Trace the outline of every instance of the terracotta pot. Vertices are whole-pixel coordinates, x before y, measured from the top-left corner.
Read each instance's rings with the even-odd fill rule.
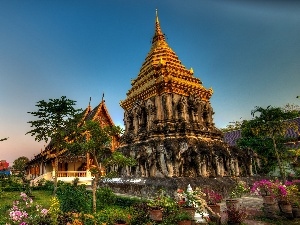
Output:
[[[235,209],[239,208],[239,199],[227,199],[226,202],[226,207],[229,208],[237,208]]]
[[[154,221],[162,221],[163,213],[161,209],[150,209],[149,212],[150,219]]]
[[[300,218],[300,208],[294,207],[292,209],[293,217],[296,218]]]
[[[293,218],[292,205],[286,202],[279,202],[278,205],[279,203],[279,207],[281,212],[285,217],[289,218]]]
[[[284,213],[291,213],[292,211],[292,205],[287,203],[279,203],[280,210]]]
[[[182,207],[181,210],[186,212],[191,215],[192,219],[193,218],[195,217],[196,209],[194,207]]]
[[[218,204],[209,204],[208,207],[210,207],[214,213],[219,214],[220,214],[220,205]]]
[[[262,196],[263,199],[263,203],[268,204],[275,204],[276,202],[275,198],[274,198],[271,196],[265,195],[267,196]]]
[[[262,207],[265,216],[266,218],[273,219],[278,218],[279,210],[280,212],[278,204],[263,204],[263,209]]]
[[[191,225],[192,223],[192,221],[190,220],[184,220],[182,221],[178,221],[178,225]]]

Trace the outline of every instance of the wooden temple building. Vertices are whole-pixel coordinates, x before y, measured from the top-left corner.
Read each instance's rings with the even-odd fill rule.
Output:
[[[79,182],[87,184],[90,184],[92,177],[89,171],[89,167],[91,166],[91,162],[89,154],[85,155],[75,155],[67,150],[62,150],[59,154],[58,159],[59,163],[58,168],[58,180],[68,182],[72,182],[76,176],[79,178]],[[52,152],[51,145],[51,141],[50,144],[46,146],[44,150],[43,150],[31,160],[28,164],[27,170],[28,178],[32,179],[36,182],[43,178],[50,181],[53,177],[55,172],[54,169],[54,159],[55,155]],[[82,116],[81,122],[88,121],[88,120],[99,121],[101,127],[109,126],[113,126],[114,124],[111,118],[105,103],[103,97],[101,101],[93,110],[89,102],[88,107],[83,111]],[[111,150],[114,151],[119,145],[120,136],[113,136],[111,144]]]
[[[161,28],[158,16],[156,11],[155,29],[151,47],[137,76],[131,83],[131,88],[127,93],[126,99],[119,103],[125,112],[124,116],[125,132],[121,138],[120,150],[126,155],[131,156],[136,159],[138,163],[137,167],[124,169],[123,176],[148,177],[206,177],[252,175],[252,155],[237,149],[233,149],[223,141],[223,136],[221,131],[214,126],[213,119],[214,112],[210,102],[213,92],[212,88],[206,89],[200,79],[195,77],[193,69],[187,69],[181,62],[176,54],[168,44]]]

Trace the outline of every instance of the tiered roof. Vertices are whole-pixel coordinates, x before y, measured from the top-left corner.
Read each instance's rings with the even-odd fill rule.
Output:
[[[193,69],[186,69],[179,59],[175,52],[169,47],[165,39],[165,36],[161,29],[159,20],[156,10],[155,32],[152,41],[152,46],[144,61],[137,77],[131,82],[132,88],[127,93],[127,98],[119,104],[126,110],[129,110],[137,100],[146,100],[154,96],[163,94],[164,93],[174,93],[186,96],[193,94],[199,96],[201,100],[208,101],[212,95],[213,91],[212,89],[205,89],[199,79],[193,76]]]

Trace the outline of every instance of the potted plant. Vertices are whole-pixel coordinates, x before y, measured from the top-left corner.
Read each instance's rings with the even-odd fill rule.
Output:
[[[131,220],[131,216],[129,212],[127,212],[129,211],[121,208],[119,208],[121,209],[118,208],[114,209],[113,210],[111,213],[112,216],[111,220],[112,224],[117,225],[125,225],[129,224],[130,220]]]
[[[176,214],[174,219],[178,224],[179,225],[191,225],[193,217],[192,219],[192,216],[190,215],[191,214],[185,211],[179,210]]]
[[[220,204],[223,198],[222,195],[215,191],[211,189],[207,188],[206,188],[202,190],[205,194],[205,199],[208,206],[209,207],[211,208],[213,212],[221,214],[220,213],[220,207],[219,202]]]
[[[225,213],[227,214],[227,219],[228,219],[227,223],[233,225],[237,225],[242,224],[242,223],[247,217],[246,207],[240,206],[238,207],[230,206],[225,209]]]
[[[206,203],[204,198],[205,194],[202,192],[200,188],[196,188],[195,190],[192,190],[191,186],[189,184],[188,187],[186,191],[185,191],[182,189],[178,189],[176,198],[177,200],[178,206],[182,209],[191,213],[192,217],[196,216],[195,215],[195,212],[201,213],[205,211],[205,209]]]
[[[243,181],[238,181],[234,187],[229,195],[229,199],[226,199],[226,206],[231,207],[231,206],[236,207],[238,207],[239,203],[239,200],[237,200],[247,193],[249,193],[250,190],[246,183]]]
[[[160,189],[157,193],[156,196],[148,201],[147,204],[149,208],[149,218],[155,221],[162,221],[163,211],[169,211],[176,207],[176,203],[175,200],[168,195],[167,194],[164,189]]]
[[[243,181],[238,181],[232,190],[230,194],[230,198],[240,198],[244,195],[250,192],[250,189],[247,184]]]
[[[277,187],[276,183],[270,180],[263,179],[263,180],[258,181],[254,182],[250,191],[256,195],[263,196],[261,197],[270,196],[273,198],[276,198],[277,188]]]
[[[287,193],[289,201],[291,202],[292,208],[293,217],[296,218],[300,218],[300,196],[299,189],[298,185],[295,184],[295,182],[288,182],[287,180],[286,184],[287,188]]]

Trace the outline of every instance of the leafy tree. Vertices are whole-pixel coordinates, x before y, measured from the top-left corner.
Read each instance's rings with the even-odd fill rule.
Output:
[[[49,99],[49,102],[42,100],[37,102],[36,107],[39,109],[35,112],[27,112],[38,118],[37,120],[28,122],[34,128],[25,134],[31,134],[31,136],[35,136],[35,140],[40,141],[45,141],[46,143],[51,139],[49,146],[51,149],[51,153],[54,158],[55,163],[54,164],[55,169],[54,184],[54,190],[53,194],[55,194],[57,189],[57,183],[58,161],[58,156],[61,151],[66,149],[71,136],[76,130],[81,109],[76,109],[74,108],[76,101],[71,100],[66,98],[66,96],[63,96],[59,99]]]
[[[286,133],[289,129],[298,130],[297,123],[293,119],[299,116],[299,112],[293,110],[289,111],[279,107],[268,106],[267,108],[257,107],[250,112],[254,119],[248,121],[244,121],[241,127],[242,129],[242,139],[237,142],[239,146],[244,146],[252,147],[256,145],[256,149],[260,149],[260,151],[265,151],[264,155],[268,155],[265,153],[271,153],[275,156],[280,172],[282,178],[285,183],[286,177],[282,161],[282,153],[278,150],[282,149],[282,143],[284,142]]]
[[[118,135],[122,133],[122,129],[118,126],[109,126],[101,127],[99,121],[89,121],[85,122],[79,129],[79,135],[74,140],[69,149],[70,150],[75,153],[89,154],[93,161],[94,166],[89,169],[95,177],[93,184],[93,211],[96,212],[96,192],[99,176],[110,175],[114,171],[109,171],[109,167],[115,165],[122,166],[129,165],[134,165],[135,161],[131,158],[127,158],[119,152],[116,151],[114,152],[111,151],[111,140],[114,135]]]
[[[25,181],[26,177],[25,179],[26,171],[26,166],[29,161],[29,159],[27,157],[23,156],[18,158],[13,162],[13,163],[12,167],[15,172],[17,172],[18,176],[22,178],[23,181]]]
[[[13,163],[12,167],[14,171],[14,175],[15,173],[17,177],[21,178],[22,182],[23,187],[24,185],[25,191],[26,193],[30,195],[31,194],[30,183],[29,185],[29,180],[26,179],[26,167],[29,160],[27,157],[23,156],[18,158],[13,162]]]
[[[221,131],[225,133],[226,132],[228,132],[241,129],[241,128],[243,121],[232,121],[234,122],[229,122],[229,123],[225,128],[221,128]]]

